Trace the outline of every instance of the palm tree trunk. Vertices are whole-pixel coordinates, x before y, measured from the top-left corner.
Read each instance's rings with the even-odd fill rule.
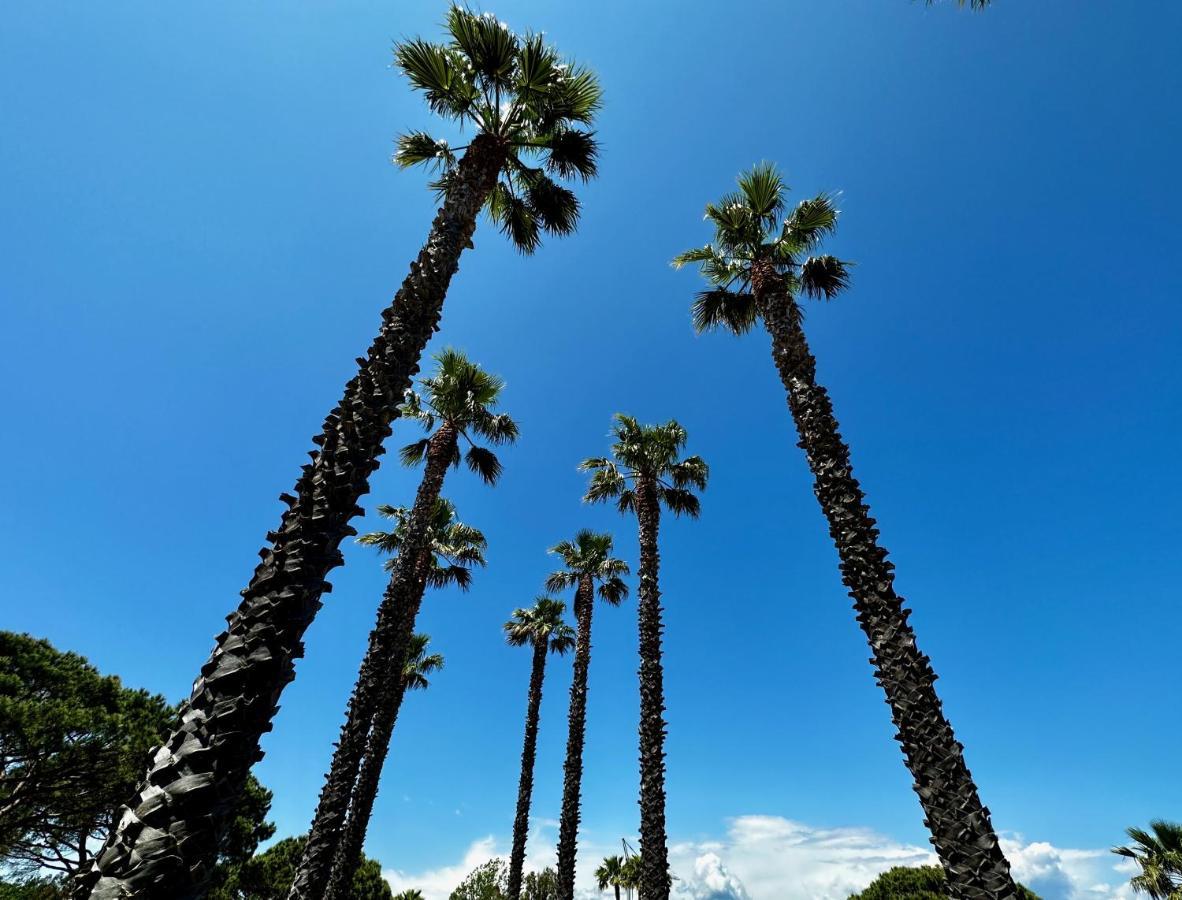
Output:
[[[620,900],[620,887],[618,883],[614,885],[614,890],[615,900]]]
[[[919,651],[902,598],[895,593],[893,567],[878,541],[879,533],[851,467],[849,450],[839,432],[827,391],[815,382],[815,360],[809,349],[795,302],[781,290],[770,290],[756,301],[772,339],[773,357],[788,397],[788,403],[815,481],[814,491],[826,517],[840,558],[841,573],[872,651],[876,679],[885,691],[900,742],[938,854],[947,873],[950,895],[961,900],[1009,900],[1018,894],[990,819],[963,758],[963,746],[957,741],[934,688],[936,677],[928,657]]]
[[[534,649],[527,707],[526,724],[511,854],[507,891],[508,900],[519,900],[521,892],[532,788],[544,671],[548,642],[540,641],[534,645]]]
[[[405,651],[399,660],[389,660],[393,665],[387,673],[350,800],[347,817],[333,861],[324,900],[343,900],[352,883],[353,874],[360,865],[362,851],[391,738],[405,694]],[[392,579],[386,592],[397,595],[397,607],[402,611],[399,639],[409,643],[424,595],[426,579],[432,557],[429,550],[419,552],[415,577],[409,591],[399,592]],[[398,596],[400,592],[411,596]]]
[[[584,574],[580,580],[574,600],[577,634],[570,699],[567,749],[564,767],[564,783],[557,857],[557,900],[574,900],[578,827],[580,822],[580,802],[589,666],[591,651],[591,635],[594,600],[594,587],[592,577]]]
[[[427,543],[429,525],[459,438],[455,426],[445,422],[430,439],[423,476],[409,517],[404,542],[393,569],[346,712],[346,717],[296,874],[288,895],[289,900],[322,900],[340,840],[365,748],[389,672],[401,669],[408,652],[417,606],[410,610],[407,598],[423,597],[426,569],[417,564]]]
[[[478,136],[461,161],[458,183],[434,219],[428,238],[384,317],[380,332],[314,442],[317,446],[291,494],[280,495],[287,507],[278,529],[268,534],[262,558],[184,705],[176,729],[155,753],[134,798],[117,813],[117,823],[102,849],[71,886],[74,897],[98,900],[197,900],[214,867],[219,837],[233,811],[251,766],[261,758],[260,739],[269,730],[283,689],[294,677],[294,661],[303,654],[302,636],[321,605],[320,595],[331,588],[325,576],[342,561],[339,543],[354,532],[348,521],[356,515],[400,401],[418,369],[419,357],[438,324],[446,291],[473,234],[480,209],[495,184],[503,156],[500,148]]]
[[[639,893],[645,900],[669,900],[668,859],[665,816],[665,735],[662,651],[661,647],[663,627],[658,577],[659,571],[658,539],[660,511],[656,487],[649,478],[637,477],[635,488],[635,505],[639,529],[640,554],[638,599],[640,710],[640,855],[642,860]]]

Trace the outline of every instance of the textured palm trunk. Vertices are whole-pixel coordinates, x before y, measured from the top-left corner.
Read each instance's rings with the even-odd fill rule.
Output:
[[[639,747],[640,751],[640,853],[642,860],[638,895],[645,900],[668,900],[670,890],[665,815],[665,735],[662,651],[662,610],[660,605],[658,540],[660,512],[655,483],[640,475],[635,483],[635,506],[639,529],[640,554],[638,600],[640,711]]]
[[[292,495],[280,495],[287,507],[278,529],[268,534],[261,561],[184,704],[177,728],[154,754],[136,794],[117,814],[117,825],[98,854],[71,886],[75,898],[197,900],[214,869],[219,837],[232,814],[251,766],[261,758],[260,739],[271,727],[281,692],[294,676],[294,661],[303,654],[302,636],[319,609],[329,571],[343,561],[338,545],[355,531],[350,527],[397,413],[396,407],[418,369],[419,358],[438,323],[447,289],[474,232],[477,215],[494,184],[504,155],[500,147],[478,136],[461,162],[457,187],[436,215],[426,242],[390,306],[383,312],[381,329],[339,403],[327,417]]]
[[[392,735],[406,690],[404,653],[402,659],[391,659],[365,748],[363,757],[350,800],[346,822],[333,861],[324,900],[345,900],[355,872],[360,865],[362,850]],[[397,595],[396,608],[402,611],[400,618],[400,639],[408,643],[414,632],[417,615],[421,606],[432,557],[429,549],[419,551],[415,576],[408,590],[400,590],[391,580],[387,592]]]
[[[535,644],[530,679],[525,732],[511,854],[507,890],[508,900],[519,900],[521,892],[532,789],[544,672],[548,642],[544,641]]]
[[[594,587],[592,577],[584,574],[580,580],[574,600],[577,634],[569,708],[568,737],[564,773],[564,784],[557,855],[557,900],[573,900],[575,887],[577,838],[580,821],[580,804],[589,666],[591,651],[592,620],[594,601]]]
[[[849,450],[839,432],[827,391],[815,382],[815,360],[809,349],[795,302],[785,293],[777,275],[755,273],[756,301],[772,340],[773,358],[788,396],[788,403],[815,481],[814,488],[840,557],[841,574],[873,653],[876,680],[885,691],[900,742],[938,854],[947,874],[950,895],[959,900],[1005,900],[1019,896],[1008,865],[963,757],[963,746],[957,741],[934,688],[936,677],[928,657],[919,651],[902,598],[895,593],[893,567],[878,542],[879,533],[851,467]]]
[[[428,536],[432,515],[457,446],[458,432],[450,423],[443,423],[430,439],[424,471],[408,521],[403,546],[396,560],[346,712],[345,719],[296,875],[288,895],[291,900],[322,900],[340,842],[365,749],[392,670],[400,672],[408,652],[419,603],[410,604],[410,598],[421,598],[425,587],[425,568],[419,564]]]

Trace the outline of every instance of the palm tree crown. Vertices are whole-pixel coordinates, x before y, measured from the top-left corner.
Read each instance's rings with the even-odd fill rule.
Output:
[[[513,611],[511,620],[503,625],[507,642],[513,646],[530,645],[536,647],[547,644],[550,652],[563,654],[574,648],[575,632],[562,618],[565,611],[565,604],[561,601],[546,597],[539,597],[531,609],[518,608]]]
[[[739,189],[706,206],[705,218],[715,226],[715,242],[677,255],[672,263],[677,269],[688,263],[699,263],[702,275],[713,287],[699,294],[692,309],[694,325],[699,332],[721,327],[741,335],[752,328],[761,314],[756,297],[773,277],[795,309],[799,295],[830,300],[849,285],[849,264],[829,255],[811,255],[836,227],[838,215],[833,196],[824,194],[802,201],[785,216],[787,188],[774,165],[763,162],[738,178]]]
[[[431,636],[421,633],[417,633],[412,636],[409,644],[407,657],[403,667],[403,685],[405,690],[424,690],[430,685],[427,676],[444,668],[444,657],[438,653],[426,653]]]
[[[624,887],[624,860],[618,855],[604,857],[602,864],[596,869],[595,874],[598,889],[602,891],[606,890],[610,887]]]
[[[1182,897],[1182,824],[1156,820],[1150,823],[1151,833],[1139,828],[1129,828],[1126,833],[1135,842],[1134,846],[1113,847],[1114,853],[1135,861],[1141,870],[1140,874],[1132,878],[1130,884],[1136,891],[1145,893],[1155,900],[1177,900]]]
[[[457,152],[483,140],[502,160],[497,182],[484,206],[490,217],[524,254],[538,247],[542,231],[561,236],[575,230],[580,206],[574,194],[550,177],[591,179],[596,173],[597,142],[590,126],[601,105],[601,89],[594,72],[565,60],[537,34],[517,35],[490,13],[480,15],[453,5],[446,16],[447,42],[438,44],[415,38],[397,43],[394,52],[395,63],[415,89],[422,91],[432,112],[476,131],[478,138],[459,148],[420,130],[399,136],[394,161],[403,168],[424,163],[440,174],[433,187],[445,196],[457,175]]]
[[[436,355],[437,373],[420,381],[422,395],[409,390],[400,408],[402,416],[418,420],[426,430],[431,431],[438,425],[452,428],[468,443],[468,450],[462,455],[469,468],[490,484],[495,483],[502,471],[502,466],[493,452],[475,444],[473,435],[496,445],[513,443],[519,434],[514,421],[505,413],[493,413],[505,383],[500,377],[486,372],[460,352],[449,348]],[[403,448],[400,455],[404,465],[415,465],[425,459],[431,447],[431,438],[424,438]],[[457,442],[452,463],[457,468],[461,461],[461,450]]]
[[[699,499],[692,493],[692,488],[705,489],[709,471],[707,464],[697,455],[678,459],[687,441],[686,430],[673,419],[662,425],[641,425],[631,416],[616,413],[612,436],[616,439],[612,449],[613,457],[587,458],[579,468],[593,473],[585,497],[587,502],[605,502],[612,498],[621,512],[635,510],[634,485],[637,479],[650,481],[655,485],[658,499],[677,516],[683,514],[696,518],[700,509]]]
[[[628,588],[622,577],[631,573],[628,564],[611,556],[613,541],[611,535],[582,528],[573,541],[563,541],[548,550],[562,559],[565,568],[551,574],[546,580],[546,590],[556,592],[577,586],[585,576],[599,582],[598,592],[601,598],[613,605],[617,605],[628,595]]]
[[[427,583],[428,587],[439,588],[454,584],[466,591],[471,586],[471,567],[486,565],[484,554],[488,543],[481,531],[457,520],[454,504],[440,497],[435,504],[428,534],[428,540],[432,557]],[[383,504],[377,507],[378,514],[395,522],[392,530],[367,533],[358,538],[358,543],[376,547],[380,553],[389,554],[393,557],[385,562],[385,571],[392,572],[396,564],[398,554],[405,541],[411,509]]]

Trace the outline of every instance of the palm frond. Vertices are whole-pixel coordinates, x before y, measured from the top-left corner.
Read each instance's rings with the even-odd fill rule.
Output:
[[[762,162],[738,177],[738,185],[752,213],[765,221],[775,221],[783,210],[783,194],[786,188],[780,175],[772,163]]]
[[[814,248],[827,236],[835,232],[839,214],[835,204],[835,194],[820,194],[815,197],[802,201],[785,220],[782,230],[780,240],[792,253],[804,253]]]
[[[754,297],[747,292],[737,293],[722,288],[699,292],[691,308],[692,319],[695,330],[700,333],[718,328],[724,328],[737,335],[741,335],[751,330],[757,320],[757,313]]]
[[[698,518],[700,510],[700,502],[696,496],[686,489],[660,487],[660,498],[666,507],[677,516],[685,515],[692,518]]]
[[[465,74],[463,62],[449,48],[417,38],[397,43],[394,52],[395,65],[405,74],[413,87],[422,91],[432,111],[445,117],[462,119],[471,115],[476,97],[476,90]]]
[[[511,87],[511,77],[518,54],[518,38],[507,26],[490,13],[478,15],[462,7],[454,5],[449,9],[446,25],[451,36],[453,47],[461,53],[476,72],[489,84],[498,88],[507,89]]]
[[[830,255],[816,257],[811,257],[803,263],[799,279],[801,288],[805,294],[816,299],[830,300],[849,286],[849,264]]]
[[[420,440],[404,446],[399,452],[399,456],[403,465],[410,467],[420,464],[425,458],[430,447],[430,438],[424,438]]]
[[[705,262],[714,259],[717,255],[712,245],[707,244],[706,246],[685,251],[674,257],[671,263],[674,269],[679,269],[688,264]]]
[[[434,170],[446,170],[455,165],[456,159],[446,140],[437,140],[425,132],[413,131],[398,136],[393,161],[402,168],[423,164],[427,164]]]
[[[559,128],[539,138],[532,146],[546,151],[545,166],[548,171],[563,178],[578,178],[585,182],[597,175],[598,144],[593,132],[570,128]]]
[[[568,235],[574,231],[578,222],[580,211],[580,204],[573,192],[557,184],[544,174],[532,180],[526,191],[526,199],[535,217],[546,231],[555,235]]]
[[[484,482],[491,485],[496,483],[503,471],[503,467],[494,453],[486,448],[472,446],[466,453],[465,458],[469,469],[481,477]]]
[[[699,490],[705,490],[709,473],[709,467],[701,457],[695,455],[686,458],[670,467],[668,471],[674,488],[695,488]]]

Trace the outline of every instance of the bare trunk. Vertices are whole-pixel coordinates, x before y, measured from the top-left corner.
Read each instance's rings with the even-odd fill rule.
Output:
[[[402,667],[413,631],[413,616],[406,607],[407,597],[422,596],[425,570],[417,563],[428,538],[428,530],[459,436],[453,425],[444,422],[430,440],[424,472],[408,522],[402,549],[396,560],[346,712],[346,717],[289,896],[290,900],[322,900],[339,844],[367,741],[391,671]],[[410,627],[404,625],[409,617]]]
[[[662,610],[660,605],[658,540],[660,511],[656,488],[651,479],[641,476],[636,479],[635,501],[639,530],[640,557],[638,594],[640,711],[640,840],[641,872],[639,893],[643,900],[668,900],[670,890],[665,815],[665,735],[662,648]]]
[[[508,900],[519,900],[521,891],[532,789],[544,672],[548,642],[535,643],[531,672],[519,787],[513,833],[513,842],[508,879]]]
[[[872,650],[876,679],[885,691],[900,742],[937,852],[947,874],[950,895],[958,900],[1006,900],[1019,896],[1008,865],[963,757],[963,746],[956,740],[934,687],[936,677],[928,657],[919,651],[902,598],[895,594],[893,568],[878,540],[879,533],[851,467],[849,450],[839,432],[827,391],[815,382],[815,360],[809,349],[795,303],[784,291],[776,276],[765,275],[762,285],[756,277],[757,303],[772,339],[773,357],[788,396],[788,402],[815,481],[814,490],[826,518],[839,555],[842,576]]]
[[[382,695],[379,700],[350,802],[346,821],[333,862],[324,900],[346,900],[354,874],[361,863],[363,846],[391,739],[406,689],[404,672],[406,660],[405,652],[400,660],[390,659],[391,667],[385,676]],[[415,577],[409,588],[401,590],[391,581],[388,589],[398,597],[396,604],[401,611],[400,638],[408,643],[414,632],[417,615],[421,606],[432,556],[429,548],[418,551],[418,563]]]
[[[418,368],[419,358],[438,323],[448,286],[474,231],[478,213],[495,182],[504,151],[480,135],[461,161],[459,183],[435,218],[425,244],[389,308],[384,311],[382,328],[314,443],[318,446],[291,494],[280,496],[287,506],[278,529],[269,534],[256,571],[181,710],[179,725],[154,755],[137,793],[116,815],[117,826],[90,865],[72,883],[73,896],[98,900],[197,900],[214,869],[219,838],[233,812],[251,766],[261,758],[260,739],[269,730],[282,691],[294,676],[294,661],[303,654],[302,636],[319,608],[329,571],[341,563],[340,542],[355,532],[348,522],[356,515],[402,397]]]
[[[585,574],[580,580],[575,597],[575,615],[578,628],[570,697],[567,750],[564,768],[564,784],[557,857],[557,900],[573,900],[575,886],[577,839],[580,820],[580,804],[589,666],[591,650],[591,635],[594,600],[594,585],[591,576]]]

